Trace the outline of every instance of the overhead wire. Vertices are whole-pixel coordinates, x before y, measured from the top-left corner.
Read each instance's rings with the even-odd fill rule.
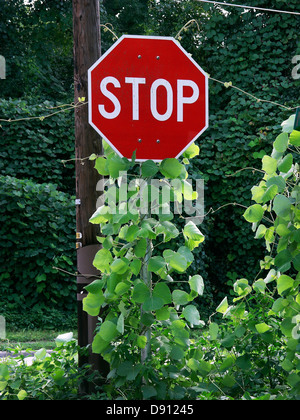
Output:
[[[225,6],[232,7],[236,7],[246,9],[258,10],[263,11],[279,13],[285,14],[298,15],[300,16],[300,12],[296,12],[283,10],[271,9],[267,8],[263,8],[255,6],[242,5],[238,4],[231,3],[221,2],[210,0],[195,0],[197,1],[205,3],[210,3]]]

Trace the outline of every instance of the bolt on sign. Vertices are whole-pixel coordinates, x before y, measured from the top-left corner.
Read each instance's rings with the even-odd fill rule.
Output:
[[[136,161],[144,161],[148,159],[160,161],[166,158],[177,158],[208,128],[208,76],[174,38],[167,37],[133,36],[124,35],[88,70],[89,96],[89,122],[120,156],[130,159],[136,150]]]

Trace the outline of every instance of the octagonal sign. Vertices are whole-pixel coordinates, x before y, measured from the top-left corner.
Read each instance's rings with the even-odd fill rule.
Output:
[[[89,122],[120,156],[130,159],[136,150],[136,161],[144,161],[149,159],[160,161],[166,158],[178,158],[189,146],[208,126],[208,77],[202,69],[180,45],[171,37],[130,36],[124,35],[103,55],[99,59],[88,71],[89,93]]]

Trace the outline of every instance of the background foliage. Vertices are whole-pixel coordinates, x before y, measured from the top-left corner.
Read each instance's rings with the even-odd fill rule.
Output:
[[[71,158],[74,153],[74,126],[72,113],[65,112],[54,115],[49,118],[43,119],[43,116],[57,111],[56,105],[52,102],[46,101],[36,104],[32,99],[28,101],[24,99],[0,99],[1,114],[4,119],[14,118],[20,120],[10,123],[6,122],[2,122],[2,129],[0,133],[1,144],[3,145],[0,152],[0,174],[7,175],[21,179],[30,179],[38,183],[50,182],[56,185],[58,189],[66,193],[71,194],[75,194],[75,187],[74,178],[75,174],[74,167],[74,162],[62,162]],[[32,115],[42,118],[32,119],[25,119]]]
[[[9,323],[11,313],[14,321],[18,323],[18,319],[14,314],[23,314],[27,320],[26,312],[31,311],[33,317],[38,318],[34,314],[43,313],[46,308],[55,308],[56,310],[73,312],[75,308],[74,297],[76,290],[76,284],[73,278],[56,270],[54,266],[70,271],[75,271],[73,249],[72,244],[75,233],[74,228],[75,206],[69,195],[58,191],[54,184],[38,184],[29,180],[21,180],[8,176],[0,176],[0,216],[1,220],[0,233],[4,245],[0,250],[1,313],[5,314]]]
[[[194,24],[180,34],[182,45],[212,78],[233,84],[261,98],[292,106],[299,104],[299,81],[292,78],[292,58],[299,53],[299,16],[295,16],[265,12],[244,11],[237,8],[221,7],[189,0],[138,0],[110,1],[102,0],[101,5],[101,24],[110,23],[117,36],[127,33],[175,36],[189,20],[196,19],[198,26]],[[205,190],[206,212],[212,207],[220,210],[207,216],[201,228],[206,238],[205,248],[195,254],[194,269],[199,268],[207,283],[207,307],[211,309],[239,276],[253,278],[258,268],[258,261],[265,250],[253,237],[251,229],[242,218],[243,208],[227,204],[235,202],[248,207],[251,199],[250,187],[259,179],[258,173],[250,170],[235,173],[242,168],[258,166],[263,155],[271,152],[273,139],[277,134],[281,121],[287,118],[290,112],[273,104],[258,102],[231,88],[210,80],[210,127],[198,142],[201,154],[192,161],[189,174],[205,178]],[[7,60],[7,78],[1,82],[0,118],[15,118],[32,115],[40,115],[42,108],[73,101],[72,30],[72,3],[67,0],[37,0],[26,5],[22,0],[0,0],[0,52]],[[73,194],[74,167],[69,163],[64,166],[59,161],[73,158],[73,127],[72,114],[62,113],[48,120],[34,120],[17,123],[1,123],[0,131],[1,155],[1,174],[38,183],[51,182],[67,194]],[[299,0],[291,0],[287,3],[280,0],[248,0],[247,5],[299,11]],[[113,44],[113,35],[108,31],[102,30],[102,53]],[[0,289],[7,287],[2,280]],[[67,223],[75,223],[71,216]],[[33,222],[30,229],[36,232]],[[49,218],[55,216],[52,209]],[[44,241],[51,242],[51,236]]]
[[[7,69],[6,80],[2,85],[1,97],[24,97],[33,96],[37,101],[61,98],[68,99],[73,96],[72,89],[73,80],[72,51],[73,46],[72,35],[72,3],[67,0],[42,0],[30,1],[26,3],[22,0],[0,0],[0,54],[5,57]]]

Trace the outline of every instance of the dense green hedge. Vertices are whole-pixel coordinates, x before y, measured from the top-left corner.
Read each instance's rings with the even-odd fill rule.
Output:
[[[75,206],[74,197],[62,192],[57,191],[56,186],[49,184],[37,184],[28,180],[21,180],[8,176],[0,176],[0,234],[1,238],[0,259],[0,302],[1,312],[14,311],[21,312],[41,310],[46,307],[64,311],[73,311],[76,303],[76,282],[75,277],[56,270],[54,266],[74,273],[76,254],[74,250],[75,236]]]
[[[38,183],[50,182],[55,184],[61,190],[70,194],[74,194],[75,185],[74,176],[74,161],[63,163],[62,161],[74,158],[74,115],[72,111],[61,112],[44,119],[43,116],[57,112],[59,108],[51,109],[58,105],[48,101],[38,104],[21,99],[0,99],[0,118],[14,120],[10,122],[1,122],[0,133],[0,175],[8,175],[21,179],[31,179]],[[41,117],[34,119],[26,119],[29,117]]]

